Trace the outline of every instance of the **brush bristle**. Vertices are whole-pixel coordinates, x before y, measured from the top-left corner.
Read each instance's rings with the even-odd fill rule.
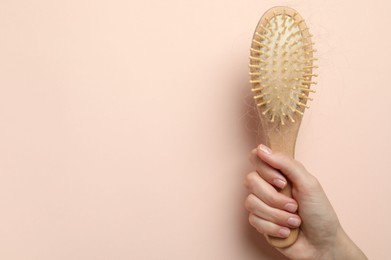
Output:
[[[309,108],[306,104],[308,100],[312,100],[308,96],[309,92],[316,92],[309,87],[317,82],[312,81],[312,77],[318,76],[311,71],[315,68],[313,54],[315,51],[307,28],[304,21],[295,13],[287,14],[284,9],[282,12],[277,14],[274,11],[269,17],[263,17],[257,27],[253,39],[250,57],[250,81],[253,85],[252,90],[259,112],[269,120],[284,125],[288,122],[294,123],[297,116],[302,116],[305,108]]]

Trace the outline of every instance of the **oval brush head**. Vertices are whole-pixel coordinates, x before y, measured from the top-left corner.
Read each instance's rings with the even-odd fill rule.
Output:
[[[312,99],[308,96],[309,92],[314,92],[309,85],[317,83],[311,80],[318,75],[312,73],[313,68],[318,67],[312,64],[315,59],[312,54],[315,52],[308,29],[304,21],[296,11],[288,7],[275,7],[266,12],[259,22],[254,34],[251,48],[250,63],[250,81],[253,85],[252,91],[260,114],[265,117],[271,122],[275,122],[284,126],[287,122],[295,123],[298,117],[302,116],[305,108],[309,107],[305,104]]]
[[[255,30],[250,51],[250,81],[262,128],[259,134],[263,137],[264,143],[269,146],[275,151],[281,152],[294,157],[294,150],[297,136],[302,116],[309,100],[309,92],[316,92],[310,88],[312,84],[317,84],[311,79],[317,76],[313,72],[315,58],[313,57],[314,51],[311,36],[303,19],[296,11],[288,7],[274,7],[266,12],[260,20]],[[291,246],[299,236],[299,229],[292,229],[288,238],[267,237],[268,242],[274,246],[281,248]],[[285,188],[279,192],[291,197],[291,185],[289,181]]]

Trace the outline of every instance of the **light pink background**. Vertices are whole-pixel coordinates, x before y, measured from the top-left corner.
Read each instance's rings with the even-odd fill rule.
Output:
[[[346,230],[371,259],[388,259],[391,227],[390,151],[391,73],[390,0],[366,1],[232,1],[222,0],[174,1],[102,1],[82,0],[60,1],[14,1],[0,1],[0,259],[14,260],[125,259],[153,260],[158,259],[197,260],[201,259],[234,260],[283,259],[248,224],[243,202],[246,195],[242,178],[252,169],[247,160],[248,151],[256,145],[255,136],[248,114],[248,55],[253,30],[262,13],[274,5],[289,5],[302,13],[312,31],[320,60],[318,92],[305,115],[297,145],[297,157],[320,179]]]

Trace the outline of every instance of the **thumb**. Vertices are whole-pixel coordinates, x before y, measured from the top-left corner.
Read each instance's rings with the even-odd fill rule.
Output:
[[[262,144],[257,147],[257,156],[263,161],[272,167],[278,170],[283,174],[297,187],[308,187],[307,184],[309,184],[314,180],[316,180],[315,177],[310,174],[301,163],[295,160],[291,157],[284,154],[278,152],[274,152],[268,147]]]

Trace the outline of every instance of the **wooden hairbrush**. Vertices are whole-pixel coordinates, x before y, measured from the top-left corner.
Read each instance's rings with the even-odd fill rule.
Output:
[[[312,70],[317,67],[314,63],[314,50],[310,34],[305,22],[298,12],[289,7],[278,6],[270,9],[262,16],[254,32],[250,53],[250,82],[260,120],[261,134],[265,143],[275,151],[281,152],[294,157],[295,145],[300,125],[305,108],[309,108],[306,101],[311,100],[308,93],[315,92],[310,86],[317,83],[311,80],[317,76]],[[278,248],[288,247],[296,241],[299,233],[299,228],[291,230],[289,237],[281,238],[266,236],[269,243]],[[286,187],[279,192],[291,197],[291,185],[288,180]]]

